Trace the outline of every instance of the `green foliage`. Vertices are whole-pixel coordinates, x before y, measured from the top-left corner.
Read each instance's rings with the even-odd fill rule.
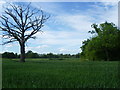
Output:
[[[51,53],[45,54],[41,54],[35,53],[30,50],[26,53],[26,58],[48,58],[52,59],[57,58],[80,58],[80,53],[74,54],[73,55],[69,54],[55,54]],[[18,58],[21,56],[16,53],[15,54],[12,52],[6,52],[2,54],[2,57],[5,58]]]
[[[15,54],[12,52],[6,52],[2,53],[2,58],[17,58],[18,56],[16,52]]]
[[[3,60],[2,84],[3,88],[120,88],[120,83],[118,75],[118,66],[119,62],[115,61],[116,62],[94,61],[95,62],[90,61],[82,62],[78,59],[80,58],[67,58],[64,60],[57,60],[39,59],[28,59],[27,58],[26,63],[21,63],[17,62],[18,60]]]
[[[120,47],[120,41],[119,43],[120,37],[120,30],[118,30],[116,26],[114,25],[116,24],[106,22],[99,25],[99,26],[95,24],[94,24],[91,26],[95,29],[91,31],[89,31],[89,33],[94,34],[95,34],[93,38],[92,36],[91,40],[90,38],[88,43],[87,41],[87,44],[82,43],[84,44],[82,45],[84,46],[80,47],[85,49],[82,49],[82,53],[84,53],[83,57],[84,57],[91,60],[109,60],[107,61],[112,60],[119,60],[120,58],[120,53],[119,55]]]
[[[80,47],[82,51],[80,54],[81,58],[80,56],[81,59],[85,58],[85,53],[86,47],[90,40],[88,39],[82,42],[83,46],[81,47]]]
[[[39,55],[38,54],[31,51],[28,51],[26,54],[26,58],[39,58]]]

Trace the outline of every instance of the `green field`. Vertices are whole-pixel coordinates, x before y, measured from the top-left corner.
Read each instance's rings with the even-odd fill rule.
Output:
[[[3,88],[119,88],[120,86],[120,81],[118,77],[118,68],[119,62],[115,61],[111,62],[101,61],[81,61],[78,59],[74,59],[70,58],[72,59],[59,60],[55,59],[54,60],[44,59],[29,59],[25,60],[28,61],[24,63],[16,62],[19,60],[11,60],[3,59],[2,74],[3,74],[2,83]]]

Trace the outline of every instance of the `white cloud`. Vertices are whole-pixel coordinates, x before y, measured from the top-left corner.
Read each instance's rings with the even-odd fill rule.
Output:
[[[99,0],[97,1],[109,3],[112,2],[118,2],[120,0]]]
[[[1,52],[16,52],[16,49],[18,54],[19,50],[19,48],[18,50],[19,46],[18,43],[8,43],[10,44],[3,45],[1,49]]]
[[[38,49],[50,47],[47,45],[42,45],[35,48],[37,48]]]
[[[3,11],[3,5],[7,4],[6,3],[5,1],[1,0],[0,3],[0,15]]]
[[[0,35],[0,38],[2,38],[2,35]]]
[[[47,45],[40,45],[42,46],[38,46],[26,47],[26,51],[30,50],[35,51],[35,52],[40,50],[41,49],[50,47]]]
[[[13,45],[11,44],[7,44],[6,47],[7,48],[13,47]]]
[[[63,48],[59,48],[59,53],[67,53],[65,54],[71,53],[75,54],[80,52],[80,49],[69,49]]]
[[[37,44],[38,43],[50,45],[67,45],[65,46],[72,45],[70,46],[80,44],[81,40],[82,40],[88,37],[87,34],[88,33],[81,33],[77,31],[45,31],[41,36],[41,33],[37,33],[36,36],[39,38],[35,40]]]
[[[62,24],[71,28],[74,30],[78,30],[82,32],[82,31],[86,31],[85,32],[91,29],[91,26],[90,26],[92,22],[91,22],[93,18],[88,15],[77,14],[75,15],[71,15],[67,14],[69,15],[58,16],[56,17],[56,21],[57,19],[59,23],[63,23]]]
[[[6,3],[6,2],[1,0],[0,3],[0,5]]]
[[[72,32],[64,31],[45,31],[42,35],[39,33],[36,34],[37,38],[38,37],[36,40],[32,40],[30,41],[31,45],[35,44],[38,45],[38,47],[35,47],[37,46],[32,47],[28,47],[30,51],[31,50],[37,52],[41,53],[45,52],[44,53],[48,52],[57,53],[75,53],[73,54],[80,52],[80,46],[82,45],[82,41],[86,39],[88,36],[86,32],[86,37],[84,33],[82,33],[71,31]],[[42,47],[42,45],[47,45],[47,47],[45,46],[47,48],[42,48],[38,49],[38,48],[39,47]],[[39,45],[40,43],[40,46]],[[52,50],[49,50],[50,49]]]
[[[97,2],[93,5],[90,6],[93,8],[94,8],[94,10],[92,9],[88,9],[88,11],[89,12],[85,13],[93,17],[94,17],[94,23],[99,23],[97,24],[104,23],[106,21],[115,23],[117,26],[118,22],[118,3],[114,2],[103,2],[99,3]]]

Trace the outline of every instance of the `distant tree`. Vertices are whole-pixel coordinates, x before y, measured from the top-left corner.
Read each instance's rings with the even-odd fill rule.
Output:
[[[26,58],[39,58],[39,57],[38,53],[35,53],[30,50],[26,53]]]
[[[18,54],[16,53],[14,54],[16,58],[18,58]]]
[[[18,41],[20,46],[20,62],[25,62],[25,44],[28,40],[32,38],[33,39],[37,38],[34,36],[38,31],[42,32],[41,28],[45,25],[42,24],[44,24],[49,17],[50,16],[45,15],[45,13],[43,13],[43,10],[39,10],[35,8],[33,10],[30,5],[29,3],[27,6],[26,6],[11,4],[10,3],[10,7],[5,9],[4,15],[3,13],[0,17],[1,26],[0,24],[0,31],[1,29],[4,33],[3,34],[3,38],[6,38],[10,40],[8,41],[3,43],[3,45],[6,44],[16,41]]]
[[[12,52],[4,52],[2,55],[3,58],[17,58],[15,54]]]
[[[48,53],[47,56],[49,58],[54,58],[54,54],[52,53]]]
[[[75,55],[77,57],[75,58],[80,58],[80,53],[79,53]]]
[[[30,49],[26,54],[26,58],[32,58],[32,53],[33,53]]]

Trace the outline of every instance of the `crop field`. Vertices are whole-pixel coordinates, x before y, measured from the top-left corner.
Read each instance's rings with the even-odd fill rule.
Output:
[[[119,70],[119,62],[117,61],[110,62],[104,61],[80,61],[80,60],[76,58],[72,58],[70,59],[66,59],[62,60],[54,59],[48,60],[50,59],[27,59],[25,63],[21,63],[16,59],[10,59],[12,60],[7,59],[3,59],[2,70],[2,84],[3,88],[120,88]]]

